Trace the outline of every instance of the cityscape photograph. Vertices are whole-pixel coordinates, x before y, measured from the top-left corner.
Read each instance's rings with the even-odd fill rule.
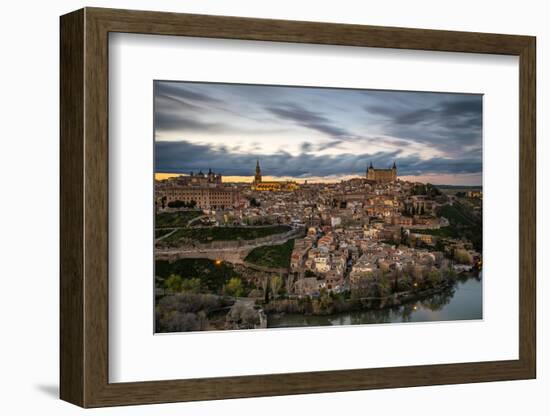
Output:
[[[161,333],[453,321],[483,319],[482,248],[482,95],[476,94],[172,81],[154,81],[154,231],[155,333]]]

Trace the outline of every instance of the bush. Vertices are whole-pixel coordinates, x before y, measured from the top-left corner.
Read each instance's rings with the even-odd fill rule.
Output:
[[[157,308],[162,312],[169,312],[173,311],[186,312],[198,312],[202,310],[209,311],[221,307],[223,303],[216,295],[187,293],[182,293],[180,294],[166,296],[160,299],[157,304]]]
[[[251,329],[260,323],[259,312],[253,308],[247,306],[243,304],[235,304],[227,315],[226,320],[228,324],[229,328],[242,329]]]
[[[217,296],[191,293],[180,293],[182,294],[171,295],[161,298],[158,302],[155,310],[156,314],[156,332],[177,332],[203,330],[207,328],[208,322],[207,316],[210,311],[217,309],[223,306],[222,302]]]
[[[224,286],[232,277],[240,277],[235,271],[230,263],[224,262],[219,263],[209,259],[199,259],[185,258],[171,262],[164,260],[155,260],[155,275],[165,279],[174,274],[182,276],[192,276],[199,279],[201,284],[201,290],[213,293],[221,293]]]
[[[468,251],[464,249],[455,249],[454,254],[454,258],[458,263],[462,264],[471,265],[473,261],[472,257]]]
[[[240,297],[244,295],[244,290],[242,282],[240,278],[238,278],[234,277],[233,279],[232,277],[224,287],[224,293],[229,296],[238,297]]]
[[[189,202],[182,201],[178,200],[174,200],[176,201],[172,201],[168,202],[167,206],[171,208],[195,208],[197,204],[196,201],[192,200]]]
[[[184,279],[180,275],[172,274],[163,281],[164,288],[170,291],[175,293],[188,292],[196,293],[200,292],[201,287],[201,283],[200,279],[196,278]]]
[[[199,322],[196,313],[183,313],[176,311],[172,313],[162,316],[159,321],[160,326],[163,328],[162,332],[176,332],[195,331],[200,329]]]
[[[442,280],[442,276],[440,272],[437,270],[433,270],[429,272],[427,278],[428,282],[430,283],[432,287],[436,287],[441,281]]]

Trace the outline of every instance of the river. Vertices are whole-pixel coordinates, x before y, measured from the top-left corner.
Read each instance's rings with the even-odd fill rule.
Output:
[[[291,315],[293,314],[272,315],[268,317],[268,327],[273,328],[361,324],[412,322],[467,320],[482,319],[482,279],[471,277],[467,279],[457,281],[453,288],[425,299],[397,307],[384,309],[349,312],[335,315],[321,316]]]

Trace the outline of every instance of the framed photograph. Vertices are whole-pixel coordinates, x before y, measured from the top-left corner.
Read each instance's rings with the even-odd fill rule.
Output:
[[[428,30],[89,8],[61,16],[61,339],[61,398],[83,407],[95,407],[536,378],[535,171],[535,37]]]

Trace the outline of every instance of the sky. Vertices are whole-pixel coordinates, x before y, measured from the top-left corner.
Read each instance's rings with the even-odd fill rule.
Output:
[[[254,174],[256,160],[260,161],[263,177],[271,179],[287,179],[332,182],[363,175],[371,161],[375,168],[388,168],[396,161],[399,178],[439,184],[482,185],[482,94],[466,94],[253,85],[154,81],[155,171],[159,173],[185,173],[212,170],[223,175],[225,180],[249,181]]]

